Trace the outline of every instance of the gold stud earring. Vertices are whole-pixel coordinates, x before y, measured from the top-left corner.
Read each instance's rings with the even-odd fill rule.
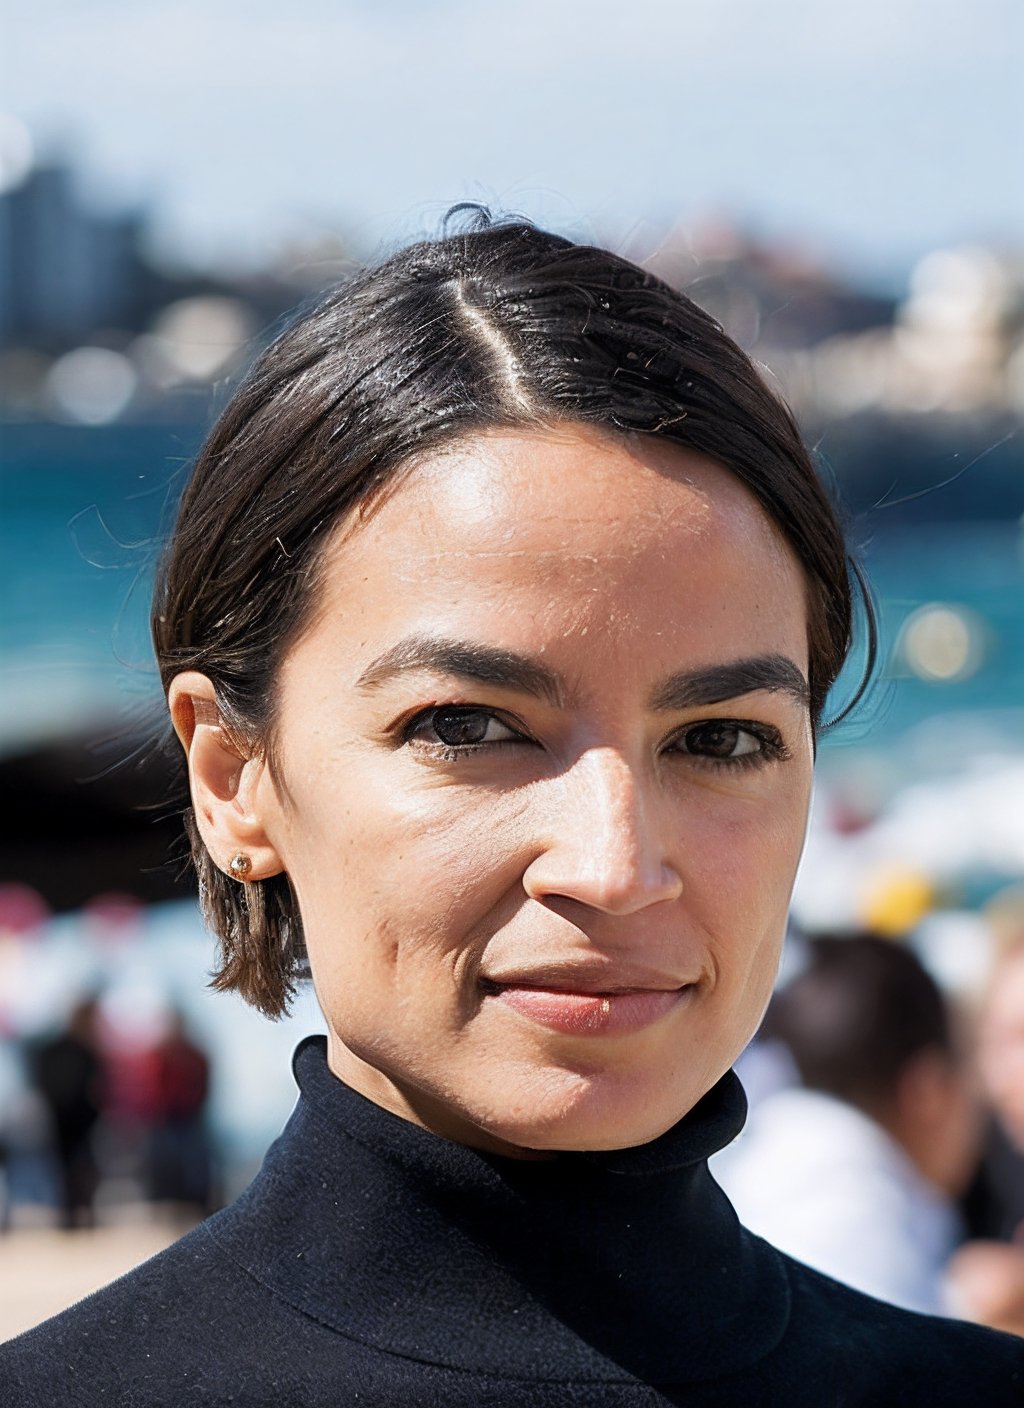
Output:
[[[241,881],[245,881],[252,869],[252,860],[246,853],[239,853],[234,856],[229,863],[229,871],[232,877]]]

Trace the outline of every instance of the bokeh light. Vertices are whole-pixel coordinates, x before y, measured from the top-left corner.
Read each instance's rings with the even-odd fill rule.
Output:
[[[138,340],[133,350],[145,366],[148,374],[155,383],[166,387],[185,382],[203,383],[231,371],[255,330],[252,313],[240,299],[222,296],[198,296],[177,301],[162,311],[154,323],[151,332]]]
[[[137,374],[131,363],[123,354],[102,347],[80,347],[62,356],[53,366],[47,378],[47,389],[57,411],[63,418],[89,425],[101,425],[116,420],[132,400],[137,384]]]
[[[961,606],[938,603],[929,603],[917,609],[904,623],[897,647],[897,653],[904,665],[920,679],[939,683],[954,683],[967,679],[977,671],[984,654],[985,624],[975,612]]]

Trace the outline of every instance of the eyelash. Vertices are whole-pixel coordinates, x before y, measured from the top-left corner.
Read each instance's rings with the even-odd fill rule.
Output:
[[[518,743],[531,745],[535,742],[525,731],[520,723],[509,721],[497,710],[481,706],[453,704],[449,705],[436,705],[419,712],[405,723],[401,730],[401,741],[428,750],[432,757],[447,762],[458,762],[492,748]],[[449,714],[468,718],[479,717],[496,722],[515,736],[513,738],[455,745],[436,740],[417,738],[416,733],[441,713]]]
[[[760,768],[772,763],[789,759],[791,755],[779,730],[773,726],[758,721],[729,718],[714,718],[685,726],[675,737],[676,742],[686,738],[690,734],[703,729],[732,729],[755,739],[760,746],[757,750],[731,757],[718,758],[707,754],[691,753],[684,749],[677,750],[700,765],[715,769],[743,770]]]
[[[427,749],[433,757],[446,763],[459,763],[490,749],[516,744],[537,745],[518,723],[510,723],[498,711],[482,706],[460,705],[436,705],[419,713],[407,722],[402,730],[402,742]],[[773,762],[786,760],[791,756],[781,734],[775,727],[758,721],[723,717],[704,720],[687,725],[673,736],[666,751],[690,758],[695,764],[715,769],[743,770],[765,766]],[[467,717],[482,717],[496,722],[517,736],[513,738],[455,745],[417,737],[415,733],[442,712]],[[757,740],[760,748],[732,757],[721,757],[693,752],[673,746],[695,732],[715,728],[736,730]]]

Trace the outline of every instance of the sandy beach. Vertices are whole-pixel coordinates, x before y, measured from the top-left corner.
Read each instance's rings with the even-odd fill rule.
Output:
[[[181,1229],[169,1223],[139,1222],[67,1233],[53,1228],[17,1228],[0,1237],[0,1342],[7,1340],[71,1305],[164,1248],[180,1235]]]

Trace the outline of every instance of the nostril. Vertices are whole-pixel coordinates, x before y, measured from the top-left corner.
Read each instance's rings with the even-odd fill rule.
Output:
[[[573,908],[579,906],[612,914],[628,914],[651,905],[674,901],[683,893],[683,883],[677,871],[667,864],[645,871],[633,870],[625,874],[613,875],[582,867],[570,876],[558,858],[547,855],[528,868],[524,876],[524,887],[529,896],[567,918],[571,918]]]
[[[623,913],[676,898],[683,888],[668,845],[663,799],[647,782],[642,762],[630,763],[619,749],[603,746],[583,752],[561,779],[549,819],[550,829],[539,853],[524,874],[524,886],[531,897],[549,902],[556,897],[611,913]]]

